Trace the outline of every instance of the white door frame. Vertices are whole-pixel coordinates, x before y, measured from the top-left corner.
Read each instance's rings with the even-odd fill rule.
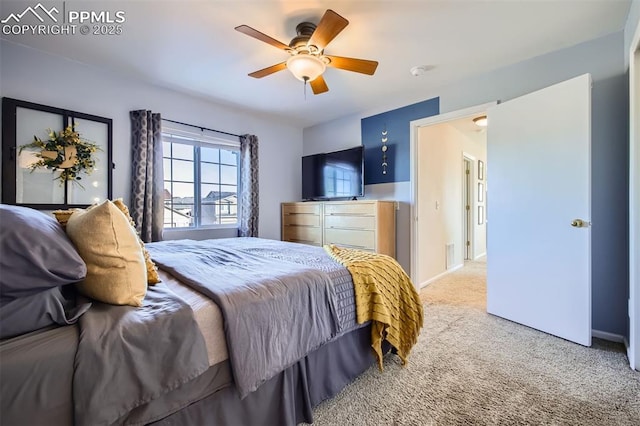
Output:
[[[463,235],[463,246],[464,252],[463,261],[475,259],[475,240],[476,222],[474,214],[475,210],[475,204],[476,200],[474,180],[475,172],[474,164],[476,163],[476,158],[467,153],[463,152],[463,165],[468,162],[469,166],[469,175],[466,174],[466,168],[463,167],[463,197],[462,201],[463,205]],[[469,210],[465,210],[468,204]],[[468,240],[469,246],[466,245]]]
[[[629,299],[628,305],[630,322],[628,356],[631,368],[640,371],[640,228],[640,124],[636,121],[640,111],[640,88],[637,84],[640,80],[640,21],[636,27],[630,48],[629,57],[629,72],[630,82],[629,86],[630,104],[630,123],[629,204]]]
[[[410,231],[411,257],[410,277],[415,284],[419,286],[418,279],[418,269],[417,258],[418,260],[417,227],[418,213],[416,204],[418,191],[417,172],[418,163],[417,152],[417,148],[419,133],[419,128],[451,121],[462,118],[471,117],[484,112],[491,106],[497,105],[498,101],[493,101],[488,103],[438,115],[416,120],[410,122],[410,197],[409,202],[411,210]]]

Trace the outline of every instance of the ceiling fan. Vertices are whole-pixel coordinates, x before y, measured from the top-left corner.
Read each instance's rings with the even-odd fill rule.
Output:
[[[323,54],[325,48],[350,22],[332,10],[328,9],[323,16],[317,26],[309,22],[302,22],[296,26],[297,36],[287,45],[269,36],[246,25],[239,25],[235,30],[269,44],[290,54],[288,60],[254,72],[247,75],[256,78],[261,78],[282,70],[288,68],[296,78],[306,83],[310,83],[313,93],[317,95],[329,91],[328,87],[322,75],[327,66],[369,75],[373,75],[378,65],[377,61],[359,59],[327,55]]]

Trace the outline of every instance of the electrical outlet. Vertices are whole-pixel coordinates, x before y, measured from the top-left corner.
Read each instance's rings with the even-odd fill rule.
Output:
[[[400,209],[400,204],[397,200],[395,203],[395,208],[398,212]]]

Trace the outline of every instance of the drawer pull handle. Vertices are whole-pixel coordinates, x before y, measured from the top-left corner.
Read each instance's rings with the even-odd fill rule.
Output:
[[[340,246],[350,248],[368,250],[373,250],[373,248],[372,247],[368,247],[355,245],[343,244],[338,243],[335,245]]]
[[[369,228],[363,227],[355,227],[337,226],[330,226],[330,229],[336,229],[355,230],[369,230]]]

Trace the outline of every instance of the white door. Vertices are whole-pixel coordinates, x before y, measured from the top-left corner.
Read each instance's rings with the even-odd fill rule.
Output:
[[[591,234],[590,230],[591,196],[591,76],[587,74],[494,106],[488,110],[488,171],[491,181],[488,211],[487,312],[587,346],[591,346]]]

